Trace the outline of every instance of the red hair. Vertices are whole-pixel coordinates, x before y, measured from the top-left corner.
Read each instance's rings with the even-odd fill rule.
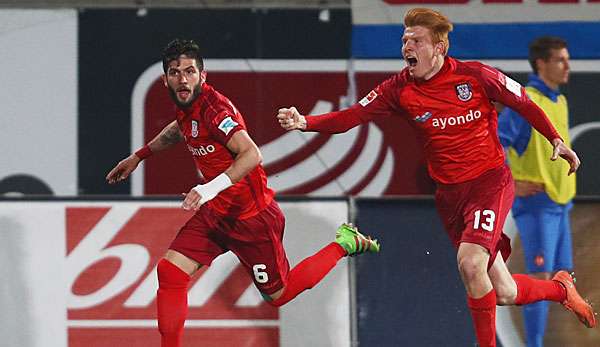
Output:
[[[426,8],[413,8],[407,12],[404,18],[404,23],[405,27],[421,26],[429,29],[432,35],[433,43],[443,42],[445,46],[444,56],[448,52],[449,44],[448,34],[453,30],[453,25],[446,16],[439,12]]]

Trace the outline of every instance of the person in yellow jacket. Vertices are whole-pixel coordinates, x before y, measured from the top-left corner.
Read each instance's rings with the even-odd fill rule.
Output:
[[[553,273],[560,270],[573,270],[571,233],[569,218],[569,212],[572,207],[572,200],[576,192],[576,182],[575,175],[566,175],[570,168],[565,161],[551,161],[547,160],[552,154],[552,147],[543,136],[533,129],[526,120],[510,108],[504,108],[499,117],[498,129],[500,141],[507,151],[509,164],[515,180],[515,199],[512,210],[522,241],[527,271],[543,279],[550,279]],[[569,119],[567,100],[558,87],[568,82],[570,68],[567,44],[562,38],[545,36],[537,39],[529,44],[529,61],[533,71],[529,78],[526,90],[529,98],[543,110],[559,133],[567,146],[571,146],[569,135]],[[548,312],[548,301],[541,301],[523,307],[527,343],[529,347],[542,347]]]

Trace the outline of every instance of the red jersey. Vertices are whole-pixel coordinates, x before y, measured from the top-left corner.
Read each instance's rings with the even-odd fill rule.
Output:
[[[308,130],[334,133],[343,132],[359,124],[384,116],[400,117],[406,119],[423,139],[429,174],[435,181],[445,184],[459,183],[474,179],[489,170],[501,166],[505,160],[504,153],[497,134],[497,113],[491,101],[497,101],[515,110],[522,115],[549,140],[560,137],[541,109],[530,101],[521,85],[493,68],[478,62],[462,62],[446,56],[442,69],[429,80],[419,81],[410,76],[407,68],[380,84],[358,103],[348,109],[318,116],[306,117]]]
[[[206,182],[211,180],[226,170],[234,160],[234,155],[225,145],[237,131],[247,130],[242,116],[230,100],[215,90],[205,82],[202,87],[202,92],[190,107],[183,109],[178,108],[176,116],[179,127],[185,139],[188,149],[192,155],[197,169]],[[206,204],[220,214],[242,219],[253,216],[269,205],[273,198],[275,192],[267,187],[267,177],[262,166],[258,165],[241,180],[227,189],[221,192]]]

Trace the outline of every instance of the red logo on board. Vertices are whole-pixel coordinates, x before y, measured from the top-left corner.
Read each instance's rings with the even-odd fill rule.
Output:
[[[67,265],[69,276],[68,322],[69,326],[69,346],[87,346],[93,341],[94,345],[129,346],[134,342],[147,346],[160,346],[160,338],[156,325],[156,264],[165,252],[180,226],[184,224],[191,215],[179,208],[147,207],[140,208],[136,203],[117,203],[110,207],[67,207]],[[236,259],[228,260],[224,258],[226,264],[202,268],[190,284],[188,299],[190,307],[183,344],[196,345],[199,340],[212,345],[231,346],[247,345],[247,339],[257,340],[252,346],[279,345],[278,310],[260,300],[248,299],[248,291],[254,290],[252,280]]]

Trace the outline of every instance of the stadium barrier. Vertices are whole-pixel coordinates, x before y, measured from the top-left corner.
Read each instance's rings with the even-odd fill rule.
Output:
[[[292,266],[332,240],[339,222],[355,220],[363,231],[379,239],[383,245],[381,253],[342,260],[324,281],[279,310],[264,303],[248,277],[233,255],[224,255],[195,277],[189,292],[190,311],[186,325],[185,346],[222,346],[374,346],[462,346],[475,344],[463,288],[456,267],[455,253],[443,231],[432,198],[312,198],[278,197],[287,219],[285,243]],[[0,202],[0,261],[5,290],[0,291],[2,347],[159,346],[155,317],[156,264],[180,226],[190,217],[190,212],[183,211],[176,198],[87,198],[65,199],[48,197],[37,199],[3,198]],[[600,198],[576,200],[572,216],[574,251],[579,288],[590,301],[600,302],[600,292],[595,279],[599,273],[600,255],[596,250],[600,244]],[[558,305],[552,305],[547,340],[550,345],[600,345],[599,337],[582,328],[576,319]],[[506,347],[524,346],[520,308],[500,309],[497,322],[500,345]],[[522,253],[513,220],[509,217],[504,230],[513,238],[513,252],[509,266],[513,272],[523,272]]]

